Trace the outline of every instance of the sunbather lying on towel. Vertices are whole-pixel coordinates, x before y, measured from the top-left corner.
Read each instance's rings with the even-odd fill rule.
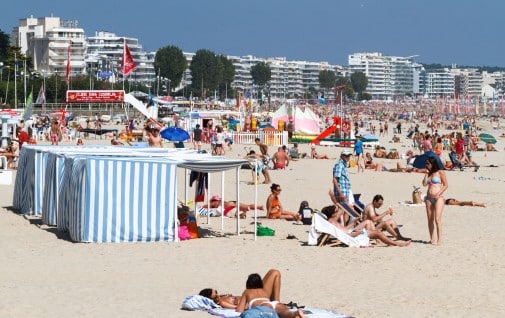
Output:
[[[401,246],[399,247],[408,246],[412,241],[394,241],[390,239],[386,236],[380,231],[372,228],[366,229],[366,226],[359,226],[353,227],[348,225],[347,227],[342,225],[339,220],[340,220],[344,212],[343,210],[339,208],[332,205],[325,207],[320,211],[327,217],[328,222],[335,226],[341,230],[346,232],[352,237],[357,237],[360,235],[367,235],[371,239],[377,239],[384,243],[388,245],[395,246]],[[370,222],[370,220],[367,220],[363,222]],[[350,222],[356,222],[355,220]]]
[[[210,208],[212,209],[216,209],[222,206],[223,204],[224,210],[224,215],[227,216],[229,212],[235,208],[236,210],[236,201],[224,201],[222,204],[222,198],[216,195],[215,195],[210,198]],[[245,217],[245,213],[249,211],[254,210],[255,206],[254,204],[250,204],[240,203],[240,207],[241,215],[242,218]],[[257,205],[256,209],[260,210],[262,210],[265,208],[261,205]],[[209,207],[207,205],[203,205],[204,209]]]
[[[250,274],[246,283],[246,289],[241,296],[239,304],[236,310],[238,312],[244,312],[245,310],[260,306],[268,307],[274,309],[281,318],[304,317],[303,311],[300,309],[291,312],[288,306],[280,302],[280,295],[281,275],[279,271],[271,268],[262,279],[259,274]]]
[[[230,294],[220,295],[218,294],[217,290],[210,288],[206,288],[202,290],[201,290],[199,294],[201,296],[203,296],[213,300],[214,302],[224,308],[232,309],[236,309],[240,300],[241,296],[234,296]]]
[[[456,199],[452,198],[449,198],[445,200],[445,204],[448,205],[467,206],[473,206],[482,207],[486,207],[486,205],[487,204],[473,201],[460,201]]]

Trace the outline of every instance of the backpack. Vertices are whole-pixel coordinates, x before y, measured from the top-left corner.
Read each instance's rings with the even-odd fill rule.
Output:
[[[303,224],[307,225],[311,225],[312,221],[312,219],[313,209],[309,207],[309,203],[307,201],[303,201],[300,203],[300,207],[298,213],[300,214],[301,218]]]

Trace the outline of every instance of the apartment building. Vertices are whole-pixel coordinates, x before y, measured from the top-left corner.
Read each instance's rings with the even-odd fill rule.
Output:
[[[71,75],[85,74],[85,66],[86,40],[83,28],[78,28],[78,20],[62,20],[57,17],[52,17],[36,18],[30,17],[28,18],[19,20],[19,26],[13,28],[11,36],[11,43],[20,47],[22,53],[31,57],[33,61],[33,68],[38,71],[49,75],[56,74],[62,76],[66,75],[68,56],[70,53],[70,69]]]
[[[138,39],[129,37],[119,36],[114,33],[105,31],[97,31],[94,36],[87,37],[88,48],[86,60],[87,72],[107,80],[114,81],[122,75],[119,72],[123,55],[124,44],[126,43],[137,66],[136,70],[129,75],[129,79],[134,82],[137,82],[149,85],[154,83],[156,79],[156,73],[153,66],[154,62],[155,52],[145,52],[139,43]]]
[[[419,65],[413,62],[414,56],[410,57],[382,56],[382,53],[376,52],[371,53],[355,53],[348,56],[348,65],[350,73],[361,72],[367,76],[368,81],[368,85],[366,89],[367,93],[371,94],[374,99],[380,99],[387,100],[414,94],[414,83],[420,85],[420,79],[413,76],[419,75]]]
[[[268,64],[271,70],[271,78],[267,88],[268,92],[262,92],[265,94],[269,94],[272,99],[301,98],[307,98],[310,87],[320,92],[319,77],[320,70],[330,70],[334,71],[338,74],[342,72],[343,67],[336,65],[331,65],[326,62],[290,61],[284,57],[268,58],[260,58],[249,55],[240,57],[234,56],[227,57],[235,65],[235,79],[232,85],[237,88],[255,97],[262,98],[259,95],[258,88],[253,84],[253,80],[250,72],[252,67],[261,61]],[[327,98],[334,98],[334,91],[327,92]]]

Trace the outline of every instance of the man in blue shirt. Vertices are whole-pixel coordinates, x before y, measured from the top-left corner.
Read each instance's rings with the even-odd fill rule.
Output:
[[[333,176],[334,194],[336,199],[340,202],[344,201],[352,203],[354,200],[350,198],[352,196],[350,180],[348,176],[348,164],[352,155],[351,151],[347,150],[343,150],[340,157],[339,161],[335,165],[333,169]]]
[[[363,147],[363,143],[360,135],[355,135],[356,141],[354,145],[354,152],[356,156],[357,160],[356,158],[357,163],[358,173],[361,171],[364,172],[365,165],[364,164]]]

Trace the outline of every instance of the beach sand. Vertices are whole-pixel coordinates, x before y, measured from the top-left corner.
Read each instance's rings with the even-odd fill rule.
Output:
[[[349,170],[354,193],[362,193],[361,201],[368,204],[376,193],[385,197],[383,210],[391,205],[403,234],[416,240],[408,247],[400,248],[379,245],[372,248],[318,247],[306,246],[309,227],[287,221],[259,219],[261,223],[276,230],[275,237],[259,237],[254,241],[252,213],[239,224],[243,234],[236,236],[236,219],[226,218],[222,232],[220,218],[198,219],[204,238],[174,243],[142,243],[92,244],[72,243],[65,234],[41,224],[40,219],[16,214],[11,211],[13,186],[0,185],[0,317],[7,317],[212,317],[204,312],[189,312],[180,310],[182,299],[210,286],[222,293],[241,294],[248,274],[256,272],[262,275],[270,268],[280,269],[282,276],[281,301],[328,309],[358,317],[501,317],[505,311],[505,290],[505,225],[503,196],[505,188],[505,162],[504,139],[497,143],[498,152],[474,152],[474,160],[482,166],[476,173],[471,169],[447,172],[449,184],[445,197],[486,202],[487,208],[446,206],[443,215],[444,242],[440,247],[420,242],[429,240],[424,206],[408,206],[403,203],[412,199],[412,186],[421,186],[422,174],[366,171],[358,174],[355,168]],[[270,171],[272,180],[283,188],[280,198],[286,210],[297,211],[301,200],[307,200],[312,208],[319,209],[330,203],[327,193],[331,186],[331,172],[336,160],[319,160],[303,159],[291,163],[286,170]],[[254,200],[255,186],[246,184],[252,180],[250,170],[240,170],[241,201],[250,203]],[[402,153],[410,149],[410,140],[403,138],[400,144],[389,143],[392,133],[380,141],[387,148],[396,148]],[[235,172],[227,172],[225,199],[235,199]],[[318,146],[318,151],[336,159],[343,148]],[[211,194],[221,195],[221,175],[211,177]],[[258,204],[264,205],[270,185],[259,184],[258,189]],[[245,155],[244,145],[234,145],[228,157],[237,158]],[[108,143],[107,139],[89,139],[85,143]],[[397,161],[384,159],[385,166],[394,167]],[[300,145],[304,152],[309,151],[309,145]],[[489,131],[497,137],[502,131]],[[298,239],[286,239],[290,233]],[[259,216],[264,217],[265,213],[259,210]],[[180,186],[184,182],[180,173]]]

